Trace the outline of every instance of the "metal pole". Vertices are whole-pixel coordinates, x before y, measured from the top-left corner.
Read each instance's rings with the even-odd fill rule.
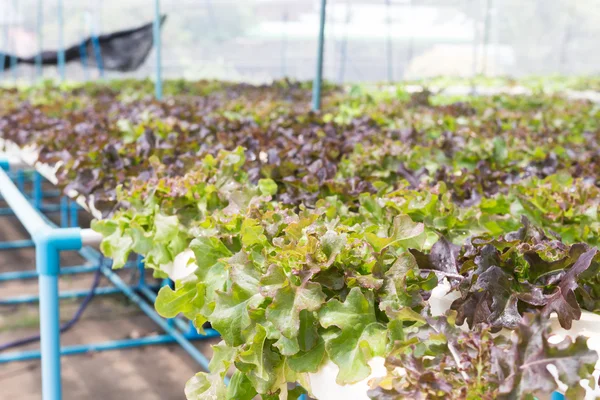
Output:
[[[12,45],[11,47],[12,49],[10,63],[10,67],[12,74],[14,82],[16,83],[17,77],[17,61],[16,50],[17,48],[16,43],[16,39],[13,35]],[[18,25],[18,17],[19,19],[18,11],[18,0],[13,0],[13,12],[12,25],[14,30]]]
[[[39,78],[43,78],[42,58],[43,44],[43,36],[42,32],[43,22],[43,0],[38,0],[37,5],[37,16],[36,27],[37,41],[38,53],[35,60],[36,70],[36,76]]]
[[[162,70],[161,47],[161,29],[160,0],[155,0],[155,17],[153,25],[153,37],[156,53],[156,73],[155,92],[155,96],[157,100],[161,100],[163,95],[162,78]]]
[[[491,22],[492,14],[491,12],[493,0],[486,0],[486,13],[484,21],[484,40],[482,52],[482,61],[481,74],[485,76],[487,75],[487,63],[489,47]]]
[[[40,273],[39,277],[40,315],[40,323],[42,378],[42,398],[45,400],[60,400],[62,395],[60,355],[60,332],[58,286],[58,276],[52,274]],[[36,264],[41,267],[49,269],[52,267],[45,267],[43,264],[52,262],[44,257],[46,252],[42,252],[38,250]]]
[[[321,90],[323,67],[324,40],[325,32],[326,4],[326,0],[321,0],[320,23],[318,43],[317,66],[316,71],[316,75],[313,83],[312,106],[313,111],[318,111],[321,107]]]
[[[344,28],[344,35],[340,47],[340,64],[338,74],[338,83],[342,84],[344,80],[347,58],[347,53],[348,31],[348,25],[350,21],[351,17],[351,9],[350,0],[348,0],[346,4],[346,14]]]
[[[100,45],[98,37],[100,30],[99,23],[101,11],[101,6],[99,1],[91,1],[94,12],[93,16],[91,19],[91,26],[92,34],[91,38],[92,42],[92,46],[97,68],[99,72],[100,79],[104,78],[104,70],[102,57]]]
[[[406,72],[411,61],[413,57],[414,49],[414,35],[411,31],[408,41],[406,60],[405,65],[403,69],[403,76],[405,79],[406,75]],[[408,7],[408,12],[409,16],[412,16],[413,6],[413,0],[409,0]]]
[[[472,93],[476,95],[476,90],[475,79],[477,75],[477,62],[478,56],[479,34],[479,26],[480,8],[480,4],[479,0],[473,0],[472,2],[474,7],[476,7],[477,12],[473,18],[473,39],[472,70]]]
[[[88,48],[86,39],[85,41],[84,39],[80,45],[80,56],[84,74],[84,81],[89,81],[89,74],[88,55],[87,50]],[[91,17],[89,11],[85,11],[82,17],[82,26],[81,30],[82,34],[82,37],[86,37],[88,33],[92,34],[92,30],[90,24]]]
[[[391,27],[391,4],[390,0],[386,0],[386,10],[387,14],[386,19],[387,34],[386,41],[387,70],[387,74],[388,82],[391,83],[393,82],[393,52],[392,48]]]
[[[59,35],[58,38],[58,65],[60,80],[62,82],[64,82],[66,76],[65,71],[65,51],[64,47],[63,16],[63,0],[58,0],[57,14]]]
[[[284,29],[282,36],[281,59],[281,69],[282,77],[287,77],[287,33],[289,18],[289,13],[286,5],[283,13]]]

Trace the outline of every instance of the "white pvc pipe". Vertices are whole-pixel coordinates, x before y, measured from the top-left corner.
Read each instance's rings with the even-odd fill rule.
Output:
[[[87,245],[92,246],[99,245],[101,242],[103,238],[101,234],[91,229],[82,229],[81,231],[81,235],[82,245]]]

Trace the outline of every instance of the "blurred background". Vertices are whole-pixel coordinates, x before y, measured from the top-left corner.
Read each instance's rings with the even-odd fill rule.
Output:
[[[327,11],[324,78],[334,82],[378,82],[408,80],[438,76],[467,76],[586,75],[600,72],[600,53],[597,48],[600,29],[600,0],[327,0]],[[161,11],[169,16],[163,30],[163,77],[168,78],[212,78],[259,83],[286,76],[302,80],[313,79],[315,69],[320,0],[161,0]],[[58,42],[57,2],[45,0],[1,0],[0,5],[0,50],[24,56],[34,55],[41,43],[44,50],[56,50]],[[64,44],[69,47],[94,33],[101,34],[135,27],[152,21],[154,14],[152,2],[147,0],[64,0]],[[93,69],[85,72],[79,62],[67,66],[67,77],[72,80],[94,79],[98,72]],[[154,59],[151,55],[141,69],[129,74],[106,73],[108,77],[149,77],[153,75]],[[15,72],[19,80],[33,79],[35,67],[21,66]],[[44,68],[44,77],[56,77],[56,69]],[[11,74],[4,74],[3,79],[15,79]],[[42,28],[38,35],[37,26],[41,21]]]

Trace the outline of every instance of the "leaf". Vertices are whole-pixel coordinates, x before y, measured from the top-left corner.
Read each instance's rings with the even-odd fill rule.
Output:
[[[186,282],[174,291],[168,286],[164,286],[160,289],[155,302],[156,311],[165,318],[173,318],[181,313],[192,320],[204,304],[204,288],[202,283]]]
[[[414,239],[422,235],[424,231],[424,223],[413,222],[411,218],[407,215],[399,215],[394,217],[393,224],[393,233],[392,237],[396,240],[401,242],[406,243],[411,239]]]
[[[455,398],[462,399],[522,399],[549,398],[559,387],[547,367],[551,364],[555,366],[561,381],[569,387],[567,398],[582,398],[584,393],[579,383],[581,379],[590,377],[598,357],[596,352],[588,349],[585,338],[579,336],[574,343],[568,340],[556,345],[548,343],[549,323],[538,315],[528,314],[512,334],[512,341],[493,335],[490,326],[479,325],[472,331],[458,330],[450,317],[427,317],[427,324],[411,329],[405,329],[405,338],[398,340],[386,360],[388,375],[371,382],[370,398],[384,400],[402,398],[435,399]],[[404,373],[397,373],[401,368]]]
[[[229,250],[218,238],[212,237],[196,237],[189,245],[190,249],[193,250],[197,264],[200,270],[206,269],[214,265],[220,259],[232,256],[232,254]]]
[[[372,293],[368,291],[366,296],[357,288],[353,288],[343,303],[333,299],[319,310],[319,322],[325,329],[334,326],[340,329],[339,334],[326,342],[326,349],[330,358],[340,369],[336,379],[337,384],[345,384],[357,382],[365,378],[372,372],[367,363],[373,357],[384,353],[386,341],[386,330],[384,325],[377,322],[373,301]]]
[[[252,400],[255,396],[257,394],[251,383],[247,377],[239,371],[236,371],[231,378],[231,379],[227,388],[227,400]]]
[[[160,213],[157,213],[154,218],[154,227],[155,231],[154,240],[157,241],[167,242],[173,239],[177,234],[179,230],[179,224],[178,217],[174,215],[172,216],[166,216]]]
[[[227,389],[222,379],[219,375],[202,373],[198,373],[187,382],[185,386],[185,395],[188,400],[212,400],[227,399]]]
[[[454,274],[458,274],[458,268],[457,259],[460,250],[460,246],[454,245],[442,236],[432,247],[430,253],[426,255],[418,250],[414,249],[410,249],[410,251],[416,259],[420,269],[432,270]]]
[[[549,330],[547,322],[543,322],[539,315],[528,315],[519,326],[518,335],[513,338],[512,349],[506,355],[509,363],[513,366],[512,373],[505,379],[500,388],[501,398],[523,398],[527,396],[541,396],[551,394],[557,387],[555,380],[547,368],[550,363],[556,367],[561,381],[567,385],[571,394],[578,393],[577,398],[582,395],[579,385],[581,379],[589,378],[599,357],[596,352],[588,349],[585,337],[577,337],[574,343],[567,339],[558,344],[553,345],[548,342]]]
[[[220,333],[222,337],[229,346],[238,346],[246,342],[246,330],[251,326],[251,321],[249,311],[255,309],[263,302],[264,298],[259,294],[251,295],[240,289],[237,285],[233,285],[228,293],[217,292],[215,308],[210,317],[211,322],[214,328]]]
[[[326,353],[324,340],[319,336],[313,347],[305,351],[302,351],[288,358],[287,363],[292,370],[302,373],[307,372],[317,372],[325,360]]]
[[[243,220],[240,235],[241,233],[241,239],[244,246],[249,247],[258,244],[260,244],[266,241],[266,236],[263,234],[264,230],[257,220],[247,218]]]
[[[133,242],[131,237],[124,235],[124,232],[120,229],[116,229],[113,233],[103,239],[100,248],[104,255],[113,259],[112,269],[119,269],[125,266],[132,250]]]
[[[227,345],[223,340],[217,344],[212,346],[213,354],[209,365],[209,369],[212,374],[219,374],[223,376],[227,371],[234,361],[236,354],[236,349]]]
[[[271,304],[267,307],[266,316],[267,320],[271,321],[283,335],[290,339],[295,338],[298,334],[300,326],[300,314],[302,310],[311,311],[317,311],[326,300],[326,296],[321,289],[319,284],[312,282],[305,282],[300,286],[296,286],[291,283],[278,290]]]
[[[554,293],[549,296],[548,302],[542,311],[543,315],[548,316],[553,312],[557,313],[560,324],[565,329],[570,329],[572,324],[572,320],[578,320],[581,316],[581,310],[576,298],[574,290],[579,287],[577,280],[578,276],[590,267],[593,259],[597,253],[597,249],[594,248],[587,251],[580,256],[575,263],[564,275]]]
[[[277,192],[277,184],[271,179],[260,179],[258,182],[258,186],[261,193],[262,194],[266,196],[272,196],[276,194]]]
[[[334,261],[337,256],[344,248],[347,242],[347,236],[344,234],[339,234],[332,230],[328,230],[321,238],[320,240],[323,252],[327,256],[329,265]]]
[[[256,330],[251,342],[247,343],[239,353],[236,363],[236,367],[244,373],[258,393],[262,394],[266,394],[274,391],[273,388],[278,387],[281,382],[283,370],[283,357],[273,350],[270,342],[266,336],[266,330],[260,325],[256,325]]]

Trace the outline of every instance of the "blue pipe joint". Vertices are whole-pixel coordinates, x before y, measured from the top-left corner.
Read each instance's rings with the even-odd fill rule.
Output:
[[[1,169],[5,171],[9,171],[10,169],[10,164],[8,160],[4,158],[0,158],[0,169]]]
[[[44,228],[34,234],[32,238],[36,246],[36,268],[38,275],[53,276],[58,276],[60,272],[60,263],[59,259],[60,251],[78,250],[82,248],[81,228],[64,228],[60,229]]]

